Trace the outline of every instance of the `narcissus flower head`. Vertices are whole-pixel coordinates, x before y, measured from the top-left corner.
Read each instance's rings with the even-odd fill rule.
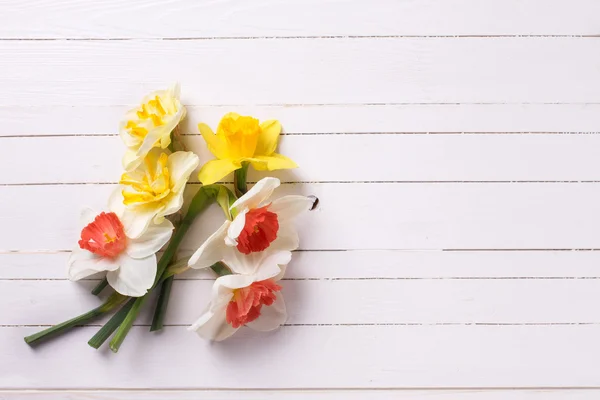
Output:
[[[263,253],[256,263],[253,274],[245,275],[226,275],[220,277],[214,282],[211,301],[204,313],[189,329],[197,332],[200,337],[209,340],[221,341],[229,337],[244,325],[259,331],[269,331],[277,328],[286,321],[287,315],[284,301],[280,291],[282,287],[276,283],[284,276],[286,266],[291,258],[291,253],[287,251],[269,251]],[[235,260],[230,260],[228,265],[231,270],[244,270],[245,266],[237,265]]]
[[[275,200],[269,200],[273,192],[281,183],[277,178],[268,177],[257,182],[250,190],[231,205],[231,214],[235,216],[232,221],[226,220],[220,228],[203,243],[190,259],[188,265],[192,268],[200,269],[209,267],[216,262],[223,261],[228,264],[230,260],[235,260],[232,270],[236,273],[249,274],[254,272],[257,257],[262,257],[261,253],[268,251],[284,250],[291,251],[298,247],[298,235],[294,225],[295,218],[300,214],[310,209],[313,204],[313,200],[305,196],[293,195],[285,196]]]
[[[78,242],[79,246],[73,250],[68,262],[68,278],[75,281],[100,272],[107,271],[107,281],[115,290],[123,295],[137,297],[144,295],[154,282],[157,269],[157,261],[155,253],[170,240],[173,229],[172,223],[166,219],[159,225],[151,225],[138,238],[133,238],[126,235],[128,225],[114,212],[103,212],[97,215],[91,210],[85,210],[82,216],[84,227],[81,232],[81,238]]]
[[[207,162],[199,172],[199,180],[206,185],[217,182],[233,171],[242,168],[242,163],[249,162],[256,170],[275,170],[296,168],[297,166],[292,160],[282,155],[275,153],[281,129],[280,123],[274,119],[260,123],[257,119],[247,116],[241,116],[235,113],[228,113],[223,117],[218,126],[216,135],[208,125],[202,123],[198,125],[199,130],[206,142],[209,149],[217,159]]]
[[[170,145],[171,141],[170,134],[185,116],[186,110],[179,100],[180,90],[179,85],[175,85],[166,90],[155,91],[144,97],[141,105],[127,112],[119,127],[119,132],[123,141],[128,148],[123,159],[123,167],[128,171],[134,169],[143,162],[144,158],[152,148],[157,147],[164,149]]]
[[[123,174],[120,181],[120,187],[114,192],[109,201],[109,207],[113,210],[119,210],[118,214],[122,215],[128,224],[127,236],[136,237],[146,229],[152,221],[157,224],[161,224],[165,216],[175,213],[182,207],[185,185],[189,177],[199,164],[199,159],[194,153],[180,151],[168,155],[160,149],[154,148],[146,156],[143,163],[133,170]]]

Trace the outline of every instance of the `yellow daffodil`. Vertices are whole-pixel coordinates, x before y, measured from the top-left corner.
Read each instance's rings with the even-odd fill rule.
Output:
[[[167,90],[156,91],[144,97],[141,106],[128,111],[124,119],[120,122],[119,132],[123,141],[128,148],[123,159],[124,170],[130,171],[138,167],[142,162],[144,158],[153,147],[167,148],[171,142],[170,134],[184,117],[186,111],[179,99],[179,85],[175,85]]]
[[[228,113],[223,117],[218,126],[216,136],[208,125],[202,123],[198,125],[199,130],[206,142],[209,149],[217,158],[206,163],[199,172],[199,180],[206,185],[214,183],[220,180],[230,173],[242,167],[242,163],[248,162],[258,171],[296,168],[297,166],[292,160],[275,152],[281,130],[281,124],[275,120],[265,121],[261,123],[256,119],[249,116],[241,116],[235,113]]]
[[[179,211],[183,204],[183,195],[186,183],[190,175],[197,167],[199,163],[198,157],[192,152],[179,151],[169,155],[159,149],[152,149],[136,169],[123,174],[120,181],[120,187],[114,192],[109,201],[109,208],[119,216],[127,227],[126,233],[128,237],[137,238],[146,231],[152,222],[159,225],[164,221],[164,217]]]

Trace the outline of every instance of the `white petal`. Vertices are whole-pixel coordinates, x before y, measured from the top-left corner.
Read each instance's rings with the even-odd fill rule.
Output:
[[[269,279],[280,275],[281,271],[281,266],[287,265],[291,260],[292,255],[290,251],[277,251],[269,254],[261,261],[256,270],[255,279],[258,281]]]
[[[227,247],[224,242],[227,230],[230,224],[230,221],[225,221],[222,226],[205,241],[191,257],[188,264],[191,268],[198,269],[206,268],[223,259],[224,251]]]
[[[220,291],[220,286],[229,289],[236,289],[243,288],[249,286],[254,282],[258,280],[252,275],[239,275],[234,274],[222,276],[217,279],[214,284],[214,288],[216,288],[218,294],[223,292]],[[214,292],[213,296],[217,294]]]
[[[239,274],[250,275],[254,274],[264,256],[264,252],[258,253],[251,253],[247,255],[240,253],[236,248],[232,247],[226,246],[226,251],[224,251],[222,260],[234,273]]]
[[[168,201],[164,207],[160,211],[155,214],[160,219],[154,221],[159,224],[161,217],[167,216],[175,213],[180,210],[183,205],[183,197],[184,191],[181,191],[177,193],[171,193],[169,196]]]
[[[246,221],[246,215],[248,211],[247,209],[244,209],[236,216],[230,225],[227,232],[227,236],[225,239],[226,245],[234,247],[238,245],[237,239],[241,233],[245,225]]]
[[[109,284],[118,292],[123,295],[135,297],[143,296],[150,289],[154,282],[157,270],[157,263],[155,254],[148,257],[140,259],[134,259],[123,253],[116,261],[119,265],[119,269],[107,273],[107,279]]]
[[[286,306],[281,293],[279,291],[276,295],[276,299],[271,306],[263,306],[261,309],[260,316],[255,320],[247,324],[247,326],[255,330],[264,332],[273,330],[284,324],[287,318]]]
[[[296,195],[288,195],[273,201],[268,210],[277,214],[279,223],[284,223],[291,220],[303,212],[309,211],[313,204],[313,200],[309,197]]]
[[[282,250],[286,250],[291,251],[297,249],[299,246],[299,239],[297,231],[293,224],[288,222],[288,223],[281,224],[277,233],[277,237],[271,244],[268,249],[273,251]]]
[[[191,174],[199,165],[199,159],[197,155],[192,152],[179,151],[172,154],[168,157],[167,165],[170,175],[171,182],[174,182],[173,191],[177,193],[184,187]]]
[[[129,256],[133,258],[144,258],[156,253],[168,242],[171,237],[174,227],[170,221],[165,219],[160,225],[151,224],[145,232],[138,238],[129,240],[126,251]]]
[[[110,194],[108,202],[108,209],[116,214],[120,219],[123,215],[126,208],[123,202],[122,188],[120,185]]]
[[[120,219],[124,226],[126,237],[133,239],[137,239],[145,232],[156,215],[156,211],[150,208],[142,206],[129,209],[127,207],[120,218]]]
[[[67,272],[70,280],[75,281],[102,271],[111,271],[116,269],[120,266],[113,259],[100,257],[86,250],[75,248],[72,252],[67,264]]]
[[[236,209],[252,208],[256,208],[269,198],[276,187],[277,188],[280,184],[279,178],[267,177],[258,182],[245,194],[232,204],[231,209],[238,208]]]
[[[207,340],[221,341],[233,335],[239,328],[234,328],[226,322],[226,308],[229,300],[227,299],[219,304],[208,309],[195,323],[187,329],[195,331],[199,336]]]
[[[122,160],[122,165],[125,171],[130,171],[134,170],[141,164],[143,160],[143,156],[138,156],[136,151],[128,148],[125,153]]]
[[[181,89],[181,86],[179,82],[175,82],[170,88],[169,86],[168,92],[169,96],[171,96],[179,101]]]

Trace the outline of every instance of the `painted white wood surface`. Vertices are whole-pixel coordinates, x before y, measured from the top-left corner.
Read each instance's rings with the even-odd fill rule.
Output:
[[[296,39],[210,40],[38,41],[0,41],[0,54],[4,55],[0,68],[0,105],[69,105],[104,106],[139,102],[140,94],[179,79],[184,85],[182,96],[184,103],[193,105],[290,104],[473,103],[600,103],[600,82],[596,79],[600,62],[600,54],[596,51],[600,37],[510,37],[476,38],[401,37],[397,38],[342,38],[326,39],[312,38]],[[218,81],[214,76],[227,76]]]
[[[338,399],[597,399],[600,394],[600,312],[600,241],[600,169],[597,155],[600,127],[600,3],[594,0],[440,0],[206,1],[176,0],[169,3],[145,0],[92,2],[87,0],[31,1],[0,1],[0,298],[0,399],[139,399],[143,398]],[[318,194],[321,207],[299,222],[301,244],[283,284],[290,317],[283,329],[266,335],[245,330],[228,342],[209,345],[185,329],[203,309],[212,277],[204,271],[177,276],[166,329],[161,334],[148,334],[149,313],[145,311],[118,354],[90,349],[85,342],[99,327],[99,321],[34,350],[25,345],[21,337],[98,304],[88,292],[96,278],[73,284],[64,278],[64,263],[79,233],[78,212],[83,205],[101,209],[119,177],[122,150],[116,130],[121,115],[148,91],[180,81],[189,116],[183,124],[184,141],[205,160],[210,159],[194,126],[200,121],[215,125],[228,110],[282,121],[285,133],[279,150],[296,160],[303,168],[274,174],[286,182],[280,193]],[[214,208],[192,230],[182,252],[188,253],[221,222]]]
[[[198,2],[179,0],[168,2],[133,0],[124,3],[117,0],[104,1],[101,6],[92,0],[40,0],[24,3],[17,0],[4,1],[3,12],[0,16],[0,38],[88,39],[167,38],[172,39],[246,37],[398,36],[431,35],[435,36],[482,35],[597,35],[600,21],[600,5],[593,0],[506,0],[502,1],[486,0],[372,0],[365,2],[358,0],[291,0],[285,1],[261,0],[249,2],[237,0]]]

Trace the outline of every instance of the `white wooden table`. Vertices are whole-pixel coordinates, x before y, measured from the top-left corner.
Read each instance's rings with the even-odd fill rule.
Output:
[[[306,399],[457,399],[600,399],[600,177],[600,0],[180,0],[166,1],[130,0],[1,0],[0,5],[0,391],[0,399]],[[283,284],[289,312],[288,324],[268,335],[244,330],[227,342],[211,345],[185,330],[203,309],[212,280],[205,274],[185,274],[176,280],[166,329],[160,334],[149,334],[150,312],[142,316],[117,355],[85,344],[101,323],[81,328],[34,350],[24,344],[22,337],[93,307],[100,301],[88,294],[95,281],[65,281],[65,262],[78,234],[77,215],[83,205],[101,208],[119,176],[122,146],[116,132],[120,116],[146,93],[179,80],[188,110],[186,143],[205,160],[211,158],[195,128],[200,120],[214,126],[227,111],[280,120],[286,130],[279,150],[299,163],[302,169],[274,174],[286,182],[280,192],[315,194],[321,199],[321,207],[300,222],[302,241]],[[193,229],[183,248],[192,249],[221,221],[216,209]]]

